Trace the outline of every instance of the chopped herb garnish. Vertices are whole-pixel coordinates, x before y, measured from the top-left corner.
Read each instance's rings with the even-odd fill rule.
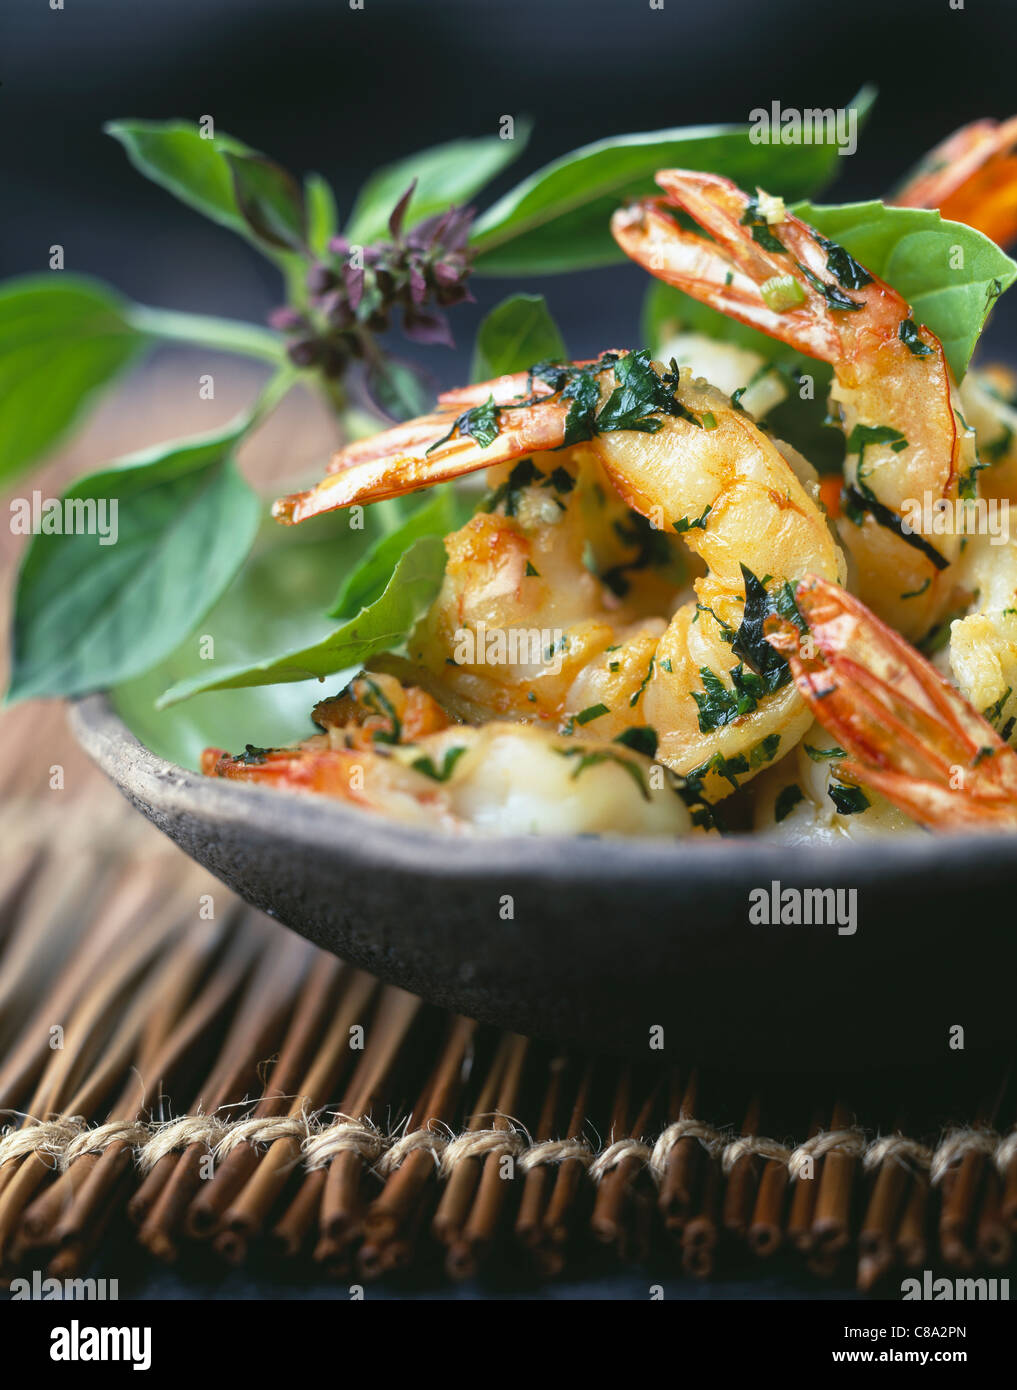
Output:
[[[859,290],[872,282],[872,277],[850,254],[846,249],[833,241],[817,236],[816,241],[827,253],[826,268],[845,289]]]
[[[765,303],[774,312],[785,312],[802,304],[805,300],[805,294],[795,277],[790,274],[781,274],[769,278],[761,285],[760,290]]]
[[[270,750],[247,743],[243,754],[237,756],[233,761],[245,765],[259,765],[265,763]]]
[[[828,794],[840,815],[850,815],[862,812],[869,808],[871,803],[860,787],[849,786],[833,782],[828,789]]]
[[[902,519],[897,514],[870,495],[865,495],[856,488],[847,487],[843,494],[845,512],[855,521],[855,516],[869,513],[878,524],[893,532],[903,541],[924,554],[939,571],[946,569],[950,562],[936,550],[926,538],[913,529],[904,530]]]
[[[579,759],[571,774],[571,780],[575,780],[588,768],[607,763],[613,763],[621,767],[635,782],[644,800],[650,800],[650,795],[641,768],[632,761],[609,749],[590,750],[580,745],[553,750],[561,757]]]
[[[712,509],[712,504],[707,504],[704,510],[699,517],[692,519],[684,517],[677,520],[672,524],[677,534],[683,534],[695,529],[700,529],[705,531],[707,519]]]
[[[446,750],[440,769],[436,767],[432,759],[426,755],[412,761],[411,767],[438,782],[445,782],[449,780],[458,761],[467,750],[466,746],[462,745],[450,748]]]
[[[560,466],[554,469],[541,486],[545,488],[551,488],[562,494],[567,494],[575,487],[575,479],[564,467]]]
[[[931,575],[926,578],[923,584],[919,589],[913,591],[905,592],[900,595],[901,599],[904,600],[918,597],[924,594],[928,589],[932,580]]]
[[[621,744],[651,759],[655,758],[658,746],[658,736],[655,730],[649,726],[635,726],[624,731],[615,737],[614,742]]]
[[[635,706],[646,689],[653,674],[655,663],[655,658],[651,657],[646,674],[637,691],[631,697],[629,701],[630,708]]]
[[[899,326],[898,335],[901,341],[913,355],[920,358],[932,355],[934,349],[922,341],[917,328],[912,318],[906,318],[901,321]]]
[[[704,688],[704,692],[690,692],[698,707],[698,724],[701,732],[708,733],[731,723],[741,716],[754,710],[763,696],[768,693],[763,680],[751,670],[747,672],[741,663],[729,672],[733,686],[727,687],[713,671],[706,667],[700,668],[700,675]]]
[[[391,722],[391,730],[373,730],[372,737],[374,742],[396,744],[400,741],[402,728],[400,720],[391,702],[373,679],[365,674],[362,678],[364,684],[367,688],[368,694],[361,697],[364,704]]]
[[[778,794],[775,801],[775,819],[777,823],[781,822],[790,814],[794,807],[805,799],[803,791],[797,784],[792,783],[782,789]]]
[[[804,750],[813,762],[821,762],[847,757],[845,750],[836,746],[822,749],[803,743]]]
[[[732,651],[755,672],[762,682],[762,693],[769,694],[781,688],[791,680],[791,673],[787,661],[767,640],[764,630],[767,619],[775,613],[794,623],[802,634],[808,629],[798,609],[791,586],[786,581],[772,595],[743,563],[741,567],[745,588],[745,604],[743,618],[732,643]]]
[[[773,253],[786,254],[787,249],[781,241],[771,231],[765,216],[760,210],[758,197],[754,196],[749,198],[746,209],[740,220],[741,225],[751,226],[752,232],[752,237],[763,249]]]
[[[540,577],[539,572],[530,561],[527,561],[524,577]]]
[[[506,517],[513,517],[517,515],[522,492],[545,476],[535,466],[531,458],[527,457],[518,461],[512,469],[507,480],[500,485],[483,504],[482,509],[491,513],[504,503]]]
[[[864,480],[863,463],[866,448],[871,444],[888,443],[894,453],[898,453],[908,446],[908,442],[901,432],[890,426],[872,426],[859,424],[854,427],[846,442],[847,454],[858,453],[857,476],[857,486],[864,496],[872,500],[877,500],[872,490]]]
[[[429,447],[426,452],[429,455],[457,434],[471,438],[483,448],[488,447],[498,436],[500,429],[500,411],[491,395],[486,402],[470,409],[457,417],[448,433]]]
[[[575,716],[575,722],[582,726],[610,712],[609,708],[601,702],[584,709]]]
[[[1012,687],[1008,687],[1001,697],[989,707],[983,711],[983,717],[990,723],[994,725],[1000,718],[1007,701],[1012,693]]]

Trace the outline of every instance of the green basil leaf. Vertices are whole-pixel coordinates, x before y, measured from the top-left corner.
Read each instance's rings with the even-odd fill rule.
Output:
[[[517,121],[513,139],[490,136],[454,141],[428,149],[376,171],[361,189],[344,234],[349,241],[363,244],[388,237],[388,216],[415,178],[416,187],[403,224],[407,229],[429,216],[445,211],[450,205],[463,205],[524,151],[532,127],[529,122]]]
[[[62,502],[79,504],[79,513],[94,526],[107,502],[106,527],[115,543],[100,544],[100,535],[82,533],[33,535],[20,573],[14,611],[11,700],[43,695],[68,696],[106,688],[146,670],[183,640],[226,588],[249,550],[258,526],[260,502],[235,468],[231,455],[250,423],[249,416],[222,431],[168,447],[161,446],[130,456],[74,483]],[[115,528],[108,526],[114,499],[117,504]]]
[[[362,609],[369,607],[381,597],[392,576],[401,556],[420,538],[428,536],[443,538],[466,520],[468,512],[452,487],[441,487],[400,525],[376,541],[358,566],[348,573],[340,590],[328,612],[328,616],[337,619],[350,617]]]
[[[362,665],[374,653],[392,648],[403,641],[439,592],[447,556],[441,538],[427,535],[416,541],[401,557],[380,598],[316,642],[284,656],[221,672],[218,676],[202,675],[176,683],[157,701],[160,709],[202,692],[283,682],[304,681],[311,677],[321,678]]]
[[[435,390],[432,376],[413,363],[386,356],[368,365],[365,375],[365,385],[369,396],[383,413],[398,422],[408,421],[426,413],[433,408]]]
[[[95,282],[55,272],[9,281],[0,291],[0,479],[8,479],[52,448],[87,408],[96,394],[137,358],[150,342],[148,336],[133,329],[127,318],[129,307],[122,298]]]
[[[307,211],[308,239],[311,250],[319,258],[326,254],[329,241],[338,233],[338,213],[332,188],[320,174],[310,173],[304,179],[304,198]]]
[[[324,693],[317,678],[291,684],[224,690],[157,711],[156,700],[170,685],[210,671],[210,658],[224,670],[318,641],[327,626],[322,616],[335,594],[336,574],[358,565],[367,550],[384,533],[382,525],[388,502],[365,508],[363,529],[350,526],[351,512],[336,512],[296,528],[285,528],[265,516],[249,558],[216,604],[200,621],[201,646],[192,634],[148,671],[117,686],[111,694],[116,708],[133,733],[158,756],[197,769],[205,746],[236,750],[249,741],[259,746],[279,746],[314,733],[311,709]]]
[[[888,207],[878,200],[837,206],[815,206],[808,202],[794,208],[796,214],[829,238],[846,248],[865,268],[891,285],[912,306],[915,322],[925,324],[940,340],[956,378],[962,378],[993,301],[1017,278],[1017,266],[993,241],[966,225],[943,220],[937,210]]]
[[[836,144],[786,145],[752,142],[748,125],[678,128],[609,138],[581,148],[549,164],[508,193],[477,219],[471,238],[478,272],[496,275],[556,273],[617,263],[626,259],[609,232],[610,215],[628,199],[660,192],[653,179],[657,169],[676,167],[719,173],[748,188],[759,185],[788,199],[804,197],[819,190],[834,177],[839,160]],[[875,91],[864,87],[851,102],[861,124],[873,103]]]
[[[541,295],[517,294],[503,301],[490,311],[481,324],[477,334],[472,365],[472,381],[481,381],[527,369],[544,360],[567,361],[567,352],[562,336]]]
[[[307,217],[302,189],[285,169],[263,156],[227,152],[224,156],[232,175],[236,204],[248,227],[257,239],[276,249],[300,252],[307,247]]]
[[[205,139],[195,124],[184,121],[160,121],[126,119],[106,123],[104,130],[123,145],[132,165],[148,178],[200,213],[244,236],[251,235],[237,204],[231,176],[224,154],[249,155],[254,153],[239,140],[224,134]]]

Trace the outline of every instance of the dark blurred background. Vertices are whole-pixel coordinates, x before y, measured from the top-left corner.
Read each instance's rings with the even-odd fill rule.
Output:
[[[844,105],[866,79],[878,83],[880,96],[854,159],[843,159],[833,197],[878,196],[931,145],[959,124],[982,115],[1007,116],[1016,108],[1013,0],[969,0],[957,11],[945,0],[862,0],[808,7],[800,1],[667,0],[655,11],[647,0],[364,0],[364,10],[350,10],[348,0],[64,0],[65,9],[51,10],[49,0],[1,0],[0,66],[4,177],[0,262],[4,275],[44,269],[50,243],[65,244],[68,269],[106,277],[136,299],[182,308],[261,318],[280,298],[274,272],[254,251],[138,176],[100,125],[112,117],[215,117],[217,131],[232,133],[299,172],[317,169],[334,184],[342,210],[349,211],[357,185],[375,165],[457,136],[495,133],[501,114],[530,115],[537,121],[530,147],[494,188],[495,193],[569,148],[612,134],[692,123],[747,120],[750,109],[778,100],[786,107]],[[575,354],[635,340],[644,276],[632,267],[541,280]],[[474,281],[480,304],[455,311],[456,350],[430,349],[431,365],[446,381],[461,377],[478,315],[507,290],[504,281]],[[1003,303],[991,332],[997,347],[1017,322],[1017,303]]]

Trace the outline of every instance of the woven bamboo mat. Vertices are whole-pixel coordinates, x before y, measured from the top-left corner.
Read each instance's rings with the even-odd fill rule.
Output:
[[[943,1072],[882,1073],[876,1078],[756,1078],[560,1055],[551,1047],[450,1016],[335,960],[237,901],[132,812],[71,745],[59,707],[26,706],[0,717],[0,1104],[8,1124],[0,1144],[0,1270],[8,1277],[28,1267],[73,1276],[93,1261],[111,1224],[122,1225],[155,1261],[173,1262],[196,1247],[230,1267],[248,1260],[340,1280],[368,1280],[429,1260],[453,1280],[518,1260],[544,1279],[653,1255],[689,1277],[705,1277],[752,1253],[761,1272],[778,1252],[789,1254],[809,1276],[851,1278],[863,1289],[894,1289],[908,1270],[998,1271],[1010,1263],[1017,1224],[1017,1141],[1009,1062],[955,1059]]]

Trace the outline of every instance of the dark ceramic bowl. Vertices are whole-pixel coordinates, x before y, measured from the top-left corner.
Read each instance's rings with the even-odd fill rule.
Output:
[[[582,838],[452,838],[393,825],[328,800],[203,778],[153,756],[131,735],[102,695],[75,704],[70,719],[79,742],[132,803],[188,853],[248,901],[321,946],[436,1003],[511,1029],[601,1051],[649,1057],[651,1029],[662,1026],[665,1056],[746,1067],[853,1068],[947,1059],[950,1027],[963,1025],[969,1051],[1017,1036],[1015,1013],[1017,841],[999,838],[910,836],[874,843],[792,850],[750,839],[678,842]],[[857,889],[857,930],[850,936],[833,926],[751,925],[749,894],[776,881],[784,888]]]

